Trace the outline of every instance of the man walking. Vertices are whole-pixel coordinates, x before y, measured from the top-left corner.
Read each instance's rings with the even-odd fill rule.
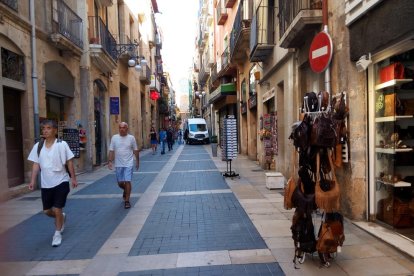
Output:
[[[67,196],[70,191],[69,183],[70,177],[65,166],[67,164],[71,179],[73,189],[78,185],[74,169],[73,161],[74,155],[66,142],[56,138],[57,130],[57,123],[51,120],[47,120],[41,123],[43,139],[39,142],[35,144],[30,153],[28,159],[33,162],[31,180],[29,184],[29,189],[33,191],[39,170],[41,174],[41,195],[43,207],[43,211],[46,215],[55,219],[55,232],[52,241],[52,246],[56,247],[60,245],[62,241],[62,234],[64,227],[66,216],[63,212],[66,202]]]
[[[128,134],[128,124],[125,122],[121,122],[119,125],[119,134],[113,135],[109,148],[109,155],[108,168],[112,170],[113,166],[113,162],[115,159],[115,166],[116,174],[118,185],[123,190],[124,208],[128,210],[131,206],[130,204],[131,184],[133,173],[133,166],[134,160],[133,156],[135,155],[136,159],[136,169],[139,170],[139,153],[135,137],[132,135]]]
[[[159,139],[161,144],[161,154],[165,154],[165,146],[167,135],[167,134],[164,128],[161,128],[159,135]]]

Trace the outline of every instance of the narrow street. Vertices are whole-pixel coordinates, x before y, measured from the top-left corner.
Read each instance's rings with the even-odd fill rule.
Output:
[[[56,248],[50,247],[54,229],[52,220],[41,213],[40,190],[0,204],[0,220],[2,224],[0,230],[0,270],[2,275],[338,275],[411,275],[414,271],[414,262],[388,245],[368,234],[347,220],[345,226],[346,239],[342,251],[332,263],[330,268],[320,268],[317,255],[307,257],[304,264],[299,265],[300,269],[294,269],[292,261],[294,252],[290,229],[292,211],[283,210],[283,190],[268,190],[265,185],[265,172],[256,163],[241,155],[234,161],[233,168],[241,178],[223,178],[222,174],[226,169],[226,163],[220,157],[212,157],[210,146],[193,145],[175,146],[174,150],[164,155],[152,155],[150,150],[141,151],[141,163],[139,171],[134,173],[131,207],[128,211],[123,208],[122,194],[116,183],[115,173],[105,167],[78,176],[79,187],[70,193],[65,210],[67,217],[62,245]],[[316,218],[315,225],[319,228],[320,218]]]

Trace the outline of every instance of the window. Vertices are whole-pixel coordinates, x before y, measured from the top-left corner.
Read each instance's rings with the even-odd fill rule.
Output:
[[[206,130],[206,125],[204,124],[190,124],[189,126],[189,130],[193,132],[202,131],[206,131],[207,129]]]
[[[1,48],[2,76],[16,81],[23,82],[24,82],[24,61],[23,56],[17,54],[11,51],[4,48]]]

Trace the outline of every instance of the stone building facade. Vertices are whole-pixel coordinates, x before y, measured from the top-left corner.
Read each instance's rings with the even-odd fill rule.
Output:
[[[26,159],[36,140],[40,138],[39,120],[52,119],[59,122],[59,136],[75,131],[72,136],[77,157],[75,161],[76,171],[81,172],[105,164],[111,135],[118,133],[118,123],[122,121],[128,122],[131,134],[135,136],[141,149],[149,146],[148,135],[150,127],[158,125],[158,106],[156,101],[150,99],[149,94],[151,88],[160,93],[160,85],[152,87],[151,80],[156,78],[159,84],[161,73],[156,66],[161,58],[160,53],[161,42],[158,38],[154,14],[158,8],[155,0],[129,1],[96,0],[80,1],[49,0],[41,1],[16,1],[0,1],[0,42],[2,63],[0,93],[0,120],[0,162],[7,165],[1,167],[0,175],[8,181],[1,182],[0,197],[4,199],[27,189],[24,183],[28,182],[31,172],[31,164]],[[82,147],[77,147],[78,132],[82,134]]]
[[[377,96],[396,93],[406,108],[412,105],[410,90],[413,82],[413,24],[402,24],[395,18],[402,17],[411,23],[412,1],[366,1],[362,0],[336,1],[311,0],[307,1],[249,0],[234,1],[214,1],[214,47],[216,52],[225,39],[219,21],[223,6],[228,17],[225,25],[233,26],[228,30],[234,40],[229,53],[230,65],[237,69],[233,77],[237,92],[237,100],[235,106],[238,122],[239,152],[260,163],[264,169],[281,172],[287,180],[293,172],[295,151],[289,137],[292,125],[300,120],[303,101],[307,92],[329,91],[332,98],[345,91],[349,113],[347,120],[347,141],[341,148],[343,163],[336,171],[341,187],[341,212],[367,230],[371,232],[371,222],[385,231],[413,239],[412,235],[414,211],[410,206],[414,203],[412,173],[414,164],[408,156],[414,145],[409,134],[413,124],[412,114],[397,115],[378,117],[375,111]],[[332,56],[327,70],[317,73],[312,69],[310,50],[314,37],[322,31],[328,33],[332,41]],[[395,66],[401,63],[406,74],[381,80],[387,66]],[[397,142],[403,144],[403,148],[389,149],[390,132],[404,138]],[[270,134],[263,131],[269,123],[274,124]],[[395,10],[401,16],[394,15],[388,20],[389,10]],[[242,43],[248,33],[248,46]],[[209,103],[209,108],[215,109],[215,101]],[[210,71],[210,80],[214,75],[214,66]],[[381,142],[386,144],[385,149],[378,148]],[[206,89],[210,98],[213,90]],[[219,62],[216,55],[215,63]],[[213,122],[220,124],[218,119]]]

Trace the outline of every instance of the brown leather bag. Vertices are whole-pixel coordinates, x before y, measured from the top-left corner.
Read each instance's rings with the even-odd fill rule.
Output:
[[[329,115],[325,114],[321,114],[315,118],[312,125],[311,129],[310,140],[310,144],[314,146],[325,147],[331,148],[335,146],[337,139],[337,137],[333,122]]]
[[[293,175],[292,175],[287,182],[287,185],[285,186],[284,193],[284,207],[287,211],[288,210],[293,208],[292,199],[292,195],[296,187],[295,179],[294,179]]]
[[[341,220],[327,220],[323,222],[319,231],[319,237],[317,241],[316,248],[319,253],[333,253],[337,252],[338,246],[342,246],[345,239],[343,223]]]
[[[331,155],[331,151],[328,150],[328,157],[331,170],[330,175],[331,173],[332,181],[330,186],[330,190],[326,191],[323,191],[320,184],[321,180],[320,175],[321,170],[320,167],[320,155],[318,151],[316,159],[316,174],[315,197],[315,201],[318,208],[322,209],[326,212],[334,212],[339,210],[340,206],[340,191],[338,182],[336,178],[335,172],[335,168],[333,164]]]

